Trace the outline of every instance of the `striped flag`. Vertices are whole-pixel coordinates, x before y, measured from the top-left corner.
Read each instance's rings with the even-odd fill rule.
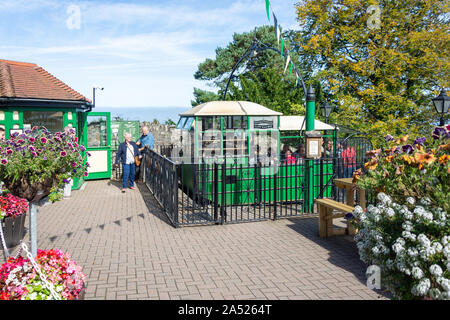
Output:
[[[281,27],[277,26],[277,43],[280,44],[280,39],[281,33],[280,28]]]
[[[286,73],[287,68],[291,59],[289,54],[288,53],[286,64],[284,69],[284,73]]]

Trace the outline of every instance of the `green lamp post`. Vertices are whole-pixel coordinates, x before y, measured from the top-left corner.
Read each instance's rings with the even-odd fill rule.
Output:
[[[307,91],[306,100],[306,133],[314,131],[315,127],[315,100],[316,100],[314,88],[310,85]],[[314,191],[314,170],[313,172],[314,164],[314,160],[310,159],[306,161],[306,170],[308,182],[307,185],[307,195],[305,203],[306,207],[305,208],[305,212],[308,213],[313,211]],[[308,147],[308,140],[307,142],[307,149]]]

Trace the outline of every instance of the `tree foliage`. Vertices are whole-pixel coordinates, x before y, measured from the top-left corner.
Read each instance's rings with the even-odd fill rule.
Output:
[[[242,61],[233,75],[227,93],[226,100],[243,100],[255,102],[286,114],[298,114],[302,109],[303,89],[295,86],[296,78],[293,73],[289,76],[289,72],[283,73],[285,65],[285,60],[281,58],[281,54],[275,50],[262,50],[256,55]],[[198,80],[208,81],[209,85],[218,89],[217,93],[200,89],[194,88],[194,100],[190,102],[194,106],[206,102],[216,100],[222,100],[226,85],[234,66],[250,47],[255,35],[254,31],[233,35],[233,41],[224,48],[216,48],[216,59],[207,59],[199,65],[194,77]],[[256,38],[269,47],[278,48],[273,27],[265,26],[256,29]],[[295,53],[294,47],[289,46],[293,41],[296,34],[291,31],[285,31],[283,36],[292,40],[287,42],[286,47],[291,50],[291,59],[299,66],[298,57]]]
[[[437,0],[405,0],[401,1],[389,0],[382,1],[344,0],[303,0],[296,5],[298,18],[302,31],[297,37],[300,57],[309,57],[314,71],[314,78],[320,82],[324,96],[339,106],[338,122],[358,129],[366,133],[372,138],[383,137],[388,133],[399,135],[409,132],[413,135],[424,134],[438,117],[430,100],[439,93],[439,88],[449,88],[449,66],[450,37],[448,25],[448,16],[449,2]],[[379,28],[371,28],[368,24],[375,13],[367,9],[371,5],[378,5],[381,11]]]

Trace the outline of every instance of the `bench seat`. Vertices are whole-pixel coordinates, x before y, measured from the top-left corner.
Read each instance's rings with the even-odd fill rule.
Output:
[[[353,207],[330,199],[316,199],[315,201],[318,207],[319,213],[319,236],[323,238],[330,237],[336,235],[342,235],[347,234],[352,235],[356,234],[356,230],[347,222],[347,228],[333,229],[333,219],[340,218],[344,217],[347,213],[352,213],[354,209]]]

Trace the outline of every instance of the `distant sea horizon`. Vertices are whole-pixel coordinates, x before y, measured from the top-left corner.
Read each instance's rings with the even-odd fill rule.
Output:
[[[151,122],[156,119],[161,123],[163,123],[170,119],[176,123],[179,118],[179,114],[189,110],[192,107],[96,107],[92,109],[92,112],[111,112],[111,119],[114,119],[115,117],[119,117],[125,120],[135,120]]]

